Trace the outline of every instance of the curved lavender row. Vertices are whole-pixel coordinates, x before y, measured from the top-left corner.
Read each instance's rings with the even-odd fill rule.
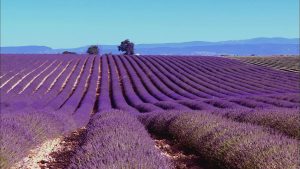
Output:
[[[88,86],[89,79],[91,75],[92,71],[94,67],[94,63],[95,57],[89,57],[85,66],[82,73],[78,79],[77,85],[75,89],[73,86],[73,89],[69,96],[61,105],[59,111],[63,112],[67,112],[72,113],[76,110],[85,91],[85,90]]]
[[[246,97],[249,99],[261,102],[266,104],[273,105],[278,107],[293,108],[298,108],[300,107],[299,103],[295,103],[283,100],[284,99],[279,99],[263,96],[249,96],[251,97]]]
[[[13,76],[27,67],[32,67],[32,65],[36,66],[36,65],[39,61],[31,59],[32,60],[28,60],[25,64],[23,64],[20,62],[15,62],[11,61],[6,63],[2,63],[2,59],[1,62],[1,74],[0,78],[1,80],[1,84],[5,83],[7,81],[13,77]],[[9,66],[8,69],[9,70],[2,70],[2,65],[6,65],[5,64]]]
[[[287,72],[279,71],[279,72],[273,69],[265,67],[266,66],[263,66],[251,65],[247,67],[251,68],[256,69],[255,72],[255,73],[259,74],[260,73],[266,73],[275,75],[277,74],[281,76],[287,80],[288,81],[292,81],[297,80],[298,76],[297,77],[297,73],[291,72]]]
[[[129,73],[129,77],[133,78],[132,79],[132,83],[135,84],[135,88],[137,95],[138,95],[146,101],[153,104],[158,107],[152,107],[154,108],[149,107],[152,111],[156,111],[160,109],[160,108],[165,109],[180,109],[184,110],[188,109],[188,108],[175,102],[169,101],[158,101],[154,96],[164,100],[170,100],[170,98],[169,98],[162,93],[157,91],[157,89],[147,80],[143,79],[146,82],[142,83],[140,83],[144,81],[140,81],[140,77],[136,75],[130,64],[127,60],[128,59],[123,59],[126,57],[117,57],[122,61],[128,64],[124,64],[124,67],[125,65]],[[151,95],[153,94],[149,91],[152,91],[152,89],[154,90],[156,89],[157,95]],[[147,86],[151,86],[149,90],[148,92],[146,89]],[[144,76],[143,76],[144,78],[146,77]]]
[[[179,103],[188,107],[193,110],[211,110],[218,109],[217,107],[211,104],[203,102],[204,101],[190,100],[179,100],[181,101],[176,101]],[[181,109],[176,109],[179,110]]]
[[[73,89],[73,88],[77,86],[75,86],[77,82],[76,79],[81,77],[82,70],[83,70],[86,65],[88,58],[89,57],[85,57],[80,60],[80,62],[76,68],[74,72],[73,71],[69,79],[65,79],[69,81],[67,81],[66,86],[65,85],[63,89],[64,90],[60,89],[59,94],[48,103],[47,102],[47,107],[52,110],[58,110],[60,107],[62,103],[68,99],[70,94],[72,93]]]
[[[112,109],[112,101],[110,95],[111,90],[112,90],[110,85],[111,81],[110,69],[109,68],[108,63],[107,56],[102,56],[101,59],[101,72],[100,93],[98,103],[98,110],[99,112],[103,111],[107,111]]]
[[[192,110],[187,106],[186,105],[179,103],[181,102],[167,101],[160,101],[158,102],[157,102],[153,105],[155,105],[162,108],[162,109],[169,110]]]
[[[20,87],[18,86],[23,83],[24,84],[27,77],[34,73],[38,70],[45,65],[46,65],[47,61],[45,62],[44,62],[39,66],[37,68],[29,69],[31,68],[26,69],[22,72],[20,73],[16,76],[10,81],[8,82],[11,83],[7,85],[2,88],[1,87],[0,94],[1,92],[1,97],[5,98],[5,102],[9,104],[19,101],[20,98],[22,98],[23,97],[18,97],[19,95],[15,90]],[[21,104],[23,104],[22,102]]]
[[[138,64],[140,68],[142,68],[147,75],[150,80],[151,78],[152,83],[155,84],[155,85],[159,91],[163,93],[169,97],[175,99],[175,100],[190,99],[188,98],[183,96],[176,92],[177,91],[172,90],[167,86],[166,85],[164,81],[162,81],[161,77],[159,77],[155,74],[151,68],[154,68],[152,67],[147,67],[149,66],[145,63],[141,61],[142,60],[136,57],[132,57]]]
[[[133,116],[126,112],[113,110],[109,112],[104,112],[94,115],[88,125],[82,146],[78,149],[71,160],[70,169],[79,169],[86,168],[84,169],[107,168],[136,168],[159,169],[165,169],[170,168],[170,164],[159,152],[154,146],[154,143],[141,123]]]
[[[35,56],[22,54],[22,55],[17,54],[15,55],[5,54],[1,54],[0,59],[1,57],[1,69],[0,67],[1,73],[9,72],[13,71],[13,72],[17,71],[21,69],[25,66],[31,65],[32,67],[32,64],[37,62],[36,58]],[[50,59],[50,57],[45,57],[46,60]],[[21,67],[16,67],[16,66],[20,66]]]
[[[266,128],[245,123],[239,123],[205,112],[195,111],[193,112],[171,112],[147,114],[139,117],[149,130],[162,134],[164,133],[169,134],[178,140],[183,145],[196,151],[200,155],[209,160],[215,161],[219,165],[224,168],[243,169],[257,168],[258,169],[271,169],[294,168],[299,167],[298,140],[290,139],[281,135],[271,134],[265,130]]]
[[[187,100],[175,101],[179,103],[187,106],[194,110],[198,110],[219,109],[229,109],[227,108],[234,109],[247,109],[275,108],[298,108],[300,107],[299,103],[296,99],[298,98],[294,96],[296,98],[290,98],[292,96],[296,94],[294,94],[287,98],[286,97],[285,95],[279,94],[274,95],[273,93],[273,95],[251,96],[250,97],[246,95],[244,96],[235,97],[231,97],[219,99],[215,99],[195,100]],[[290,101],[289,98],[291,99]]]
[[[284,100],[291,102],[300,104],[300,100],[299,93],[294,93],[292,94],[278,95],[271,96],[269,97],[274,98]]]
[[[170,101],[175,100],[166,95],[157,88],[153,83],[153,79],[149,78],[145,71],[137,64],[137,62],[130,57],[123,57],[120,59],[127,61],[131,68],[132,67],[134,69],[142,83],[145,89],[154,97],[158,100],[161,101]]]
[[[289,84],[296,82],[295,80],[290,82],[286,85],[285,83],[286,79],[282,76],[277,75],[271,75],[262,73],[259,75],[255,76],[255,70],[254,68],[243,70],[243,68],[241,68],[237,70],[230,70],[226,69],[227,72],[233,74],[233,76],[240,77],[244,80],[250,80],[251,83],[257,83],[255,86],[280,93],[282,93],[282,91],[287,91],[294,92],[299,87]],[[274,79],[280,79],[275,81],[274,80]]]
[[[161,89],[159,85],[163,85],[163,83],[156,83],[160,81],[154,81],[156,77],[154,76],[147,77],[150,75],[148,74],[146,74],[142,68],[144,67],[140,67],[135,60],[132,59],[132,57],[121,57],[121,59],[126,58],[125,61],[129,61],[130,65],[136,70],[136,73],[138,73],[140,79],[143,84],[139,89],[145,87],[149,93],[150,94],[159,100],[161,100],[155,103],[154,104],[159,107],[167,110],[171,109],[184,110],[189,110],[189,108],[188,107],[181,104],[179,104],[173,101],[174,98],[177,98],[176,93],[171,93],[173,94],[167,93],[169,91],[165,91]],[[157,86],[158,84],[158,88]]]
[[[55,61],[51,61],[50,63],[50,61],[46,63],[45,64],[38,67],[28,74],[27,74],[21,78],[17,85],[12,88],[14,89],[9,90],[9,93],[14,96],[15,95],[19,94],[18,93],[22,91],[22,90],[30,81],[32,79],[36,76],[42,71],[46,69],[54,63],[52,62],[56,62]]]
[[[190,93],[189,88],[186,87],[181,85],[180,84],[181,81],[177,79],[173,76],[159,69],[159,66],[154,64],[146,59],[147,58],[136,58],[140,60],[145,63],[144,64],[148,66],[151,71],[159,78],[160,78],[160,81],[165,84],[168,88],[169,91],[170,89],[174,91],[180,95],[184,97],[189,99],[193,99],[206,98],[205,96],[198,96],[192,93]]]
[[[164,83],[151,81],[145,73],[139,66],[146,66],[137,57],[128,57],[118,56],[116,62],[119,65],[125,67],[121,69],[119,68],[120,73],[122,71],[130,76],[132,80],[125,79],[128,85],[133,87],[133,90],[129,88],[132,92],[129,96],[134,98],[128,98],[128,94],[124,91],[125,101],[143,112],[144,111],[154,110],[153,105],[145,106],[149,110],[144,110],[142,103],[148,103],[143,99],[149,96],[151,103],[158,107],[168,110],[171,109],[203,109],[201,104],[208,105],[204,102],[201,103],[201,99],[194,99],[193,101],[186,98],[178,99],[181,101],[173,101],[173,98],[164,95],[165,91],[161,90],[161,86],[156,86]],[[217,80],[215,76],[212,81],[213,75],[207,70],[205,72],[203,68],[208,68],[217,74],[218,70],[223,70],[227,67],[233,65],[232,71],[236,67],[242,70],[241,63],[232,63],[228,59],[218,58],[201,57],[197,58],[193,57],[185,57],[185,60],[181,57],[168,57],[164,58],[155,56],[148,59],[142,59],[148,62],[155,63],[158,67],[160,71],[164,70],[172,72],[164,74],[175,74],[184,82],[187,80],[189,84],[194,83],[196,88],[196,81],[201,86],[208,87],[212,86],[216,89],[220,87],[214,80]],[[33,82],[20,95],[2,94],[2,98],[11,105],[10,107],[22,108],[27,105],[33,105],[33,107],[43,107],[42,102],[47,103],[56,96],[57,92],[61,91],[64,79],[60,79],[60,83],[56,82],[54,86],[44,95],[45,90],[50,88],[45,86],[49,86],[51,83],[50,78],[45,81],[45,85],[43,84],[37,92],[32,95],[25,97],[28,93],[50,70],[48,70],[39,75],[39,71],[34,72],[22,80],[17,86],[23,86],[23,87],[31,81]],[[239,90],[249,92],[246,87],[251,87],[252,91],[257,90],[257,93],[242,93],[238,91],[226,92],[228,94],[232,93],[233,95],[237,93],[252,96],[241,101],[237,98],[236,100],[229,100],[230,102],[250,108],[267,106],[288,107],[293,108],[298,106],[297,96],[292,100],[277,98],[275,96],[270,98],[254,96],[257,95],[264,95],[264,91],[256,87],[251,86],[244,83],[235,83],[235,81],[224,81],[230,79],[229,74],[227,79],[223,78],[218,82],[224,82],[224,86],[228,86],[232,82],[231,88],[242,86]],[[63,61],[68,61],[71,57],[62,57],[58,56],[45,57],[45,59],[49,59],[49,63],[54,60]],[[197,72],[195,68],[191,69],[191,66],[187,65],[186,61],[190,61],[190,65],[195,64],[203,64],[202,67],[196,69],[203,69],[204,73],[200,71]],[[69,80],[75,79],[71,77],[67,79],[67,85],[64,90],[70,87]],[[132,105],[137,99],[141,100],[141,104]],[[56,71],[51,77],[51,81],[55,80],[54,76],[60,71]],[[84,81],[80,80],[78,88],[82,84],[86,84]],[[138,73],[140,75],[133,78],[134,73]],[[139,84],[143,86],[142,88],[134,85]],[[109,93],[109,90],[103,90],[104,93]],[[107,82],[106,78],[103,78],[103,83]],[[21,76],[15,80],[18,81],[23,77]],[[245,101],[251,99],[248,105]],[[210,61],[214,61],[217,63],[207,63]],[[173,92],[173,97],[175,93],[169,89],[165,88],[167,90]],[[233,106],[225,106],[224,108],[234,107]],[[217,65],[220,67],[212,67],[212,65]],[[78,89],[74,92],[81,93]],[[141,93],[145,96],[142,100]],[[66,73],[64,73],[64,77],[60,78],[66,78]],[[200,106],[195,105],[197,101]],[[194,77],[192,81],[188,79]],[[11,92],[16,91],[16,87]],[[223,90],[216,91],[222,93]],[[215,105],[211,101],[209,104]],[[285,93],[288,91],[279,91]],[[224,104],[228,105],[231,103],[224,103]],[[166,60],[166,64],[162,62]],[[26,74],[33,70],[29,70]],[[271,94],[275,92],[269,91]],[[259,106],[260,102],[263,106]],[[179,77],[183,75],[186,77]],[[206,79],[210,80],[208,83]],[[155,101],[151,99],[158,99]],[[186,71],[180,71],[184,69]],[[232,97],[229,94],[228,97]],[[99,101],[104,99],[98,99]],[[15,102],[18,102],[15,106]],[[143,108],[139,108],[140,105]],[[79,58],[82,59],[81,55]],[[150,69],[144,68],[146,70]],[[140,90],[141,88],[145,90]]]
[[[75,61],[73,60],[69,60],[71,61],[63,61],[61,64],[57,65],[59,67],[55,67],[42,81],[42,84],[40,84],[34,89],[33,96],[38,96],[40,97],[44,95],[55,81],[55,80],[60,77],[57,77],[61,74],[65,72],[64,71],[70,66],[70,64]]]
[[[281,76],[274,74],[269,74],[265,72],[261,72],[257,73],[256,70],[257,72],[256,68],[250,68],[246,69],[240,68],[242,69],[234,70],[230,70],[229,73],[234,73],[241,76],[241,75],[245,75],[242,77],[249,79],[254,82],[260,82],[261,84],[261,86],[264,86],[264,88],[269,88],[269,89],[273,88],[273,90],[277,88],[283,89],[286,88],[292,91],[297,89],[297,86],[292,83],[296,81],[294,80],[289,80],[284,77],[285,76]],[[263,81],[261,82],[260,81],[263,77],[265,81]],[[279,77],[279,80],[276,79]]]
[[[204,101],[203,102],[213,106],[217,108],[225,109],[232,108],[238,109],[239,108],[245,108],[245,107],[235,103],[227,101],[228,100],[218,99],[213,99]]]
[[[68,93],[65,92],[62,96],[62,92],[58,97],[60,96],[64,97],[61,99],[63,99],[57,106],[56,110],[60,111],[61,112],[66,112],[73,113],[79,103],[81,97],[83,93],[84,87],[86,81],[86,77],[87,79],[93,62],[93,57],[89,56],[88,56],[81,67],[79,67],[80,70],[77,69],[74,73],[76,74],[76,77],[72,76],[70,80],[75,82],[71,85],[65,87],[67,88],[63,91],[67,91]],[[71,88],[68,87],[73,87]]]
[[[272,78],[269,77],[276,75],[274,76],[277,76],[275,77],[280,76],[281,79],[287,80],[288,81],[283,83],[286,83],[288,85],[292,85],[287,82],[291,82],[290,80],[294,81],[298,79],[295,75],[297,75],[296,74],[285,72],[281,72],[275,71],[271,69],[265,67],[250,65],[244,64],[236,60],[226,59],[228,58],[221,58],[223,59],[218,59],[219,62],[216,62],[216,67],[223,66],[225,62],[226,63],[229,63],[236,62],[236,65],[238,65],[233,67],[235,68],[239,68],[235,70],[240,70],[247,71],[243,73],[247,74],[252,75],[254,72],[255,76],[260,77],[265,76],[267,77],[266,78],[275,82],[276,81],[280,83],[281,83],[281,81],[277,79]],[[253,71],[253,72],[249,72],[249,70]],[[267,76],[265,75],[269,75],[271,76]],[[226,65],[225,67],[227,67]]]
[[[159,64],[162,72],[167,72],[167,74],[171,75],[171,74],[175,75],[175,77],[185,83],[185,85],[190,86],[188,88],[192,93],[199,94],[200,91],[201,95],[197,95],[199,96],[203,95],[205,97],[203,98],[220,97],[225,97],[229,95],[232,95],[232,93],[224,91],[219,90],[215,88],[213,89],[205,83],[201,82],[203,81],[198,81],[196,82],[194,81],[189,78],[189,74],[182,76],[182,72],[183,73],[178,67],[175,68],[171,65],[164,61],[164,58],[160,59],[159,59],[155,57],[153,58],[149,58],[149,60],[155,60],[155,62]],[[198,92],[194,92],[190,87],[194,88],[194,89],[198,90]]]
[[[247,75],[248,76],[241,74],[243,73],[238,73],[235,71],[233,71],[227,67],[223,67],[222,69],[218,70],[217,67],[219,66],[211,64],[212,60],[209,61],[194,63],[188,63],[192,66],[197,69],[201,70],[206,69],[212,72],[216,73],[220,72],[221,74],[219,75],[226,77],[230,79],[233,79],[239,82],[241,82],[245,85],[247,85],[251,88],[254,88],[250,86],[252,86],[256,87],[255,90],[261,90],[265,92],[269,92],[271,89],[271,91],[275,89],[275,91],[278,90],[278,87],[279,86],[281,86],[279,81],[275,82],[276,85],[278,85],[278,86],[267,86],[271,84],[268,83],[274,83],[273,81],[266,83],[267,82],[263,82],[262,84],[261,79],[264,79],[264,76],[260,76],[260,79],[252,77],[251,74]],[[285,88],[283,87],[282,86],[280,90],[282,90]],[[290,90],[293,91],[295,91],[295,89]],[[215,62],[217,63],[218,61],[216,60]],[[185,62],[187,61],[181,60]],[[265,80],[268,81],[268,80],[269,79]]]
[[[1,112],[0,135],[1,133],[0,160],[0,168],[8,168],[25,157],[29,153],[28,151],[36,146],[37,146],[47,139],[53,138],[63,134],[69,133],[73,129],[74,123],[70,118],[62,115],[57,115],[52,113],[44,112],[36,112],[33,110],[27,112]]]
[[[197,83],[202,85],[215,91],[223,93],[224,92],[234,94],[242,95],[246,95],[253,94],[253,92],[246,88],[241,88],[241,87],[225,81],[222,81],[222,83],[218,83],[219,80],[220,82],[220,79],[213,76],[207,76],[209,75],[202,72],[196,73],[187,67],[183,64],[180,64],[171,59],[164,58],[162,58],[166,60],[165,63],[167,64],[178,72],[182,75]]]
[[[148,112],[153,111],[162,110],[162,109],[154,105],[143,101],[140,96],[138,92],[135,91],[133,86],[135,83],[133,82],[139,80],[137,79],[132,79],[130,75],[128,73],[123,64],[119,59],[119,57],[123,57],[121,56],[117,57],[113,57],[114,60],[118,69],[120,76],[121,83],[123,88],[126,100],[128,100],[128,103],[137,109],[141,112]],[[141,87],[139,86],[134,86],[136,87],[136,89]]]
[[[132,85],[135,91],[141,99],[142,100],[147,103],[154,103],[158,101],[160,101],[152,95],[147,90],[145,86],[146,85],[142,83],[144,82],[140,79],[140,77],[135,71],[127,59],[124,59],[126,58],[121,56],[116,58],[121,61],[118,62],[121,62],[124,66],[129,77],[131,79]]]
[[[121,87],[122,83],[121,79],[120,74],[112,57],[113,56],[108,56],[108,61],[111,78],[110,82],[111,84],[111,92],[112,104],[113,108],[131,112],[138,112],[138,110],[128,104],[128,102],[125,98],[124,95],[124,93]]]
[[[264,84],[267,86],[274,87],[278,87],[278,85],[280,86],[290,88],[288,87],[295,86],[290,82],[293,82],[297,79],[290,79],[286,76],[289,74],[281,74],[281,72],[273,71],[275,70],[266,69],[262,67],[256,67],[251,65],[249,66],[242,66],[244,64],[240,64],[242,65],[237,69],[231,69],[233,70],[237,73],[239,73],[243,75],[245,75],[245,77],[247,77],[255,79],[259,81],[262,77],[268,81],[270,82],[270,84],[266,83]],[[221,64],[223,62],[217,62]],[[272,85],[275,84],[277,85]]]
[[[9,103],[14,106],[10,107],[14,110],[19,110],[31,104],[32,104],[32,102],[38,98],[36,95],[33,95],[33,91],[34,93],[36,86],[37,88],[40,82],[41,84],[42,79],[46,77],[52,70],[51,69],[56,67],[58,67],[53,64],[48,66],[53,66],[45,69],[44,68],[45,72],[42,72],[34,77],[29,81],[29,78],[26,82],[26,79],[24,79],[24,83],[26,86],[16,95],[9,100]],[[7,98],[6,100],[8,100]]]
[[[30,80],[31,84],[27,84],[27,88],[23,88],[23,92],[18,92],[23,95],[29,95],[35,92],[42,86],[41,82],[42,84],[46,78],[47,78],[50,73],[50,76],[52,72],[62,65],[64,61],[61,61],[57,60],[57,62],[52,62],[55,63],[50,66],[52,67],[49,67],[46,69],[40,72],[41,73],[32,79]]]
[[[280,94],[275,94],[277,95],[272,94],[274,95],[258,96],[253,97],[255,96],[250,97],[246,95],[244,96],[235,97],[231,97],[220,99],[216,99],[194,100],[187,100],[175,101],[190,108],[193,110],[205,110],[226,109],[255,109],[283,107],[298,108],[299,106],[299,102],[295,99],[299,99],[295,96],[295,94],[288,95],[288,96]],[[260,101],[259,100],[251,99],[251,98],[263,98],[265,99],[272,98],[276,98],[276,101],[272,102],[273,101],[265,102],[264,100]]]
[[[17,108],[19,107],[19,103],[18,103],[19,101],[21,105],[25,105],[27,104],[23,102],[20,100],[24,99],[24,96],[20,95],[19,91],[20,93],[24,87],[25,88],[27,84],[29,84],[31,79],[32,79],[36,76],[44,69],[50,66],[53,62],[51,63],[46,61],[41,65],[36,68],[35,68],[29,72],[25,72],[27,73],[21,77],[16,81],[14,83],[9,90],[5,94],[6,101],[13,105],[12,108]],[[16,103],[18,104],[13,104]],[[20,106],[23,107],[25,106]]]
[[[22,69],[17,71],[18,72],[10,72],[2,79],[1,80],[0,92],[2,93],[6,93],[8,89],[12,87],[11,86],[15,83],[13,81],[17,82],[18,78],[19,77],[23,75],[20,75],[26,71],[26,70],[31,69],[30,68],[26,68],[26,67]]]
[[[52,76],[54,76],[54,80],[53,78],[50,79],[54,81],[47,81],[49,82],[43,85],[46,86],[47,86],[42,93],[38,94],[36,98],[32,103],[31,106],[37,109],[41,109],[46,107],[46,106],[52,99],[58,95],[62,88],[64,84],[65,81],[66,83],[69,79],[68,80],[68,76],[72,74],[75,69],[78,65],[80,61],[80,59],[79,59],[76,61],[67,63],[61,70],[61,72],[58,72],[58,71]]]
[[[28,94],[32,92],[32,93],[37,94],[46,93],[46,91],[50,86],[49,81],[48,83],[46,82],[52,79],[51,83],[54,80],[53,75],[57,74],[55,75],[57,76],[63,69],[62,68],[62,67],[73,62],[76,59],[74,58],[76,57],[67,55],[63,56],[57,55],[58,56],[53,56],[53,57],[57,62],[48,70],[43,73],[47,75],[41,75],[37,78],[33,82],[31,85],[31,88],[33,88],[33,92],[30,90],[26,93],[26,89],[23,93]],[[59,71],[60,69],[61,71]],[[58,71],[59,73],[57,73]],[[45,84],[47,85],[44,85]]]
[[[245,98],[232,98],[234,99],[229,99],[228,101],[238,104],[242,106],[247,107],[253,109],[257,109],[266,108],[275,107],[272,105],[261,102],[251,99]]]
[[[49,102],[44,99],[46,98],[50,98],[46,96],[48,96],[50,88],[53,89],[53,87],[58,81],[58,80],[71,64],[73,61],[74,63],[74,59],[68,60],[71,58],[65,58],[67,59],[62,59],[60,63],[53,69],[42,79],[40,79],[39,84],[34,88],[32,93],[27,95],[25,98],[26,98],[26,100],[28,107],[33,107],[37,105],[36,103],[39,102],[44,101],[45,103]],[[54,93],[55,91],[56,90],[51,90],[51,93]]]
[[[86,91],[83,95],[78,106],[77,106],[76,110],[73,114],[73,117],[76,122],[77,126],[77,128],[80,128],[87,125],[87,124],[90,119],[91,114],[96,113],[93,111],[97,111],[98,110],[94,110],[97,96],[98,84],[99,81],[100,83],[100,76],[98,76],[100,72],[100,57],[96,57],[95,59],[91,77],[89,79],[88,78],[86,83],[88,84]]]
[[[208,62],[200,63],[198,67],[201,65],[201,69],[203,66],[203,68],[211,71],[212,72],[217,73],[215,72],[220,72],[220,75],[233,80],[233,79],[238,81],[238,82],[243,84],[244,86],[246,85],[252,89],[260,91],[264,93],[272,93],[273,88],[271,88],[271,87],[261,83],[261,81],[258,81],[252,77],[251,76],[246,78],[241,74],[237,74],[236,71],[237,71],[241,68],[234,68],[222,67],[222,69],[216,69],[215,67],[221,66],[219,65],[212,65],[212,63]],[[206,66],[206,67],[204,66],[205,64]]]
[[[241,122],[245,122],[269,127],[285,134],[292,137],[300,140],[300,130],[299,132],[300,126],[300,119],[299,108],[294,109],[280,108],[271,108],[267,109],[234,109],[218,110],[214,110],[213,113],[218,114],[230,119]]]
[[[233,62],[237,63],[238,66],[236,66],[243,69],[246,68],[252,69],[253,67],[256,71],[255,72],[259,74],[264,74],[264,73],[280,75],[281,77],[289,80],[296,80],[297,78],[295,79],[296,75],[295,73],[285,72],[281,72],[275,71],[272,69],[265,67],[253,65],[245,64],[241,64],[241,62],[237,60],[227,59],[227,58],[219,61],[222,61],[224,63],[233,63]]]
[[[200,79],[202,78],[200,77],[204,77],[211,80],[216,81],[220,83],[223,83],[230,86],[241,88],[241,90],[245,91],[250,93],[257,94],[264,92],[265,92],[265,90],[261,90],[254,87],[235,77],[231,77],[230,75],[224,73],[226,73],[227,72],[213,71],[216,69],[211,69],[206,67],[203,65],[196,67],[194,66],[192,62],[190,63],[188,63],[184,60],[180,60],[175,58],[175,60],[182,64],[186,66],[192,71],[195,73],[192,75]]]
[[[58,66],[56,65],[62,64],[62,61],[60,61],[56,60],[52,62],[46,67],[36,74],[30,79],[28,79],[27,84],[26,82],[22,89],[17,93],[20,95],[27,95],[33,93],[36,87],[38,87],[39,84],[42,80],[44,78],[54,69]]]
[[[204,98],[219,97],[224,97],[225,95],[221,93],[217,93],[203,86],[197,84],[185,77],[180,76],[178,73],[169,67],[160,60],[158,60],[150,58],[144,58],[146,59],[154,65],[167,77],[174,83],[181,88],[195,95],[200,98]]]
[[[277,69],[285,70],[288,71],[299,72],[299,57],[266,57],[262,58],[256,57],[235,57],[231,59],[236,59],[241,61],[245,63],[255,64],[256,65],[260,65]]]
[[[6,98],[1,100],[3,101],[1,102],[6,101],[4,102],[10,105],[12,105],[8,107],[13,110],[19,110],[23,108],[24,108],[24,106],[32,107],[30,106],[37,107],[37,105],[42,105],[38,103],[42,103],[44,104],[46,102],[44,98],[45,98],[45,93],[49,87],[52,82],[53,84],[53,77],[48,79],[42,86],[48,85],[46,89],[44,87],[39,88],[44,90],[41,90],[41,92],[32,94],[32,95],[23,96],[16,95],[20,97],[13,96],[10,94],[5,94],[1,93],[1,97]],[[60,72],[59,69],[52,76],[56,77]],[[55,90],[51,90],[52,93],[56,91]],[[49,81],[50,80],[52,81]],[[17,105],[14,105],[15,104]]]
[[[132,81],[130,80],[124,67],[116,57],[112,56],[113,58],[113,60],[116,66],[116,68],[119,74],[119,79],[120,85],[121,85],[124,92],[125,96],[128,101],[130,105],[136,106],[144,103],[141,99],[142,98],[139,98],[137,94],[134,90],[132,85]],[[119,56],[117,57],[121,57],[123,56]]]
[[[15,73],[11,78],[4,82],[6,84],[1,85],[1,87],[0,92],[3,93],[7,93],[10,89],[11,88],[25,76],[28,74],[29,74],[39,67],[44,65],[48,61],[39,61],[39,66],[32,68],[32,65],[28,66],[29,67],[25,66],[22,70]]]

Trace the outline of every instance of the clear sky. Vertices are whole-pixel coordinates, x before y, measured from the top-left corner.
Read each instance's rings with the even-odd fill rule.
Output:
[[[55,48],[65,48],[76,47],[93,44],[117,44],[122,40],[128,38],[136,43],[156,43],[169,42],[200,41],[215,41],[244,39],[258,37],[281,37],[294,38],[299,37],[299,0],[1,0],[1,46],[39,45],[43,45]]]

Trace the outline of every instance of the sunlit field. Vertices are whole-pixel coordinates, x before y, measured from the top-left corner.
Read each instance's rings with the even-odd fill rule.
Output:
[[[300,72],[300,56],[274,56],[270,57],[232,57],[238,59],[246,63],[249,63],[264,66],[269,67],[280,70],[295,72]]]
[[[139,168],[151,169],[180,168],[197,168],[270,169],[295,169],[299,167],[299,159],[300,119],[299,115],[300,97],[299,69],[292,65],[293,61],[280,61],[276,58],[265,59],[251,58],[244,59],[197,56],[162,56],[88,55],[15,55],[2,54],[1,59],[0,85],[1,99],[1,135],[0,164],[1,168],[86,168]],[[271,67],[288,70],[292,71],[277,70]]]

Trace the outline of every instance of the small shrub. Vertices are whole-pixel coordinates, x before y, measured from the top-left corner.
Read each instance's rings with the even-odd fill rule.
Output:
[[[88,54],[92,55],[95,54],[93,55],[98,55],[99,53],[99,47],[97,45],[93,45],[89,47],[87,51]]]
[[[61,54],[76,54],[78,53],[74,52],[65,51]]]
[[[74,55],[78,53],[74,52],[64,51],[62,54],[66,55],[70,54]]]

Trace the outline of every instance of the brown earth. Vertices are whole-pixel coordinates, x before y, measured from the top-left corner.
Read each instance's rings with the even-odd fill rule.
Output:
[[[201,157],[196,155],[194,151],[193,153],[192,151],[187,149],[181,145],[176,142],[177,141],[170,138],[164,138],[151,135],[155,142],[155,147],[160,150],[162,155],[170,159],[172,162],[175,169],[217,169],[219,168],[215,165],[207,161]]]

